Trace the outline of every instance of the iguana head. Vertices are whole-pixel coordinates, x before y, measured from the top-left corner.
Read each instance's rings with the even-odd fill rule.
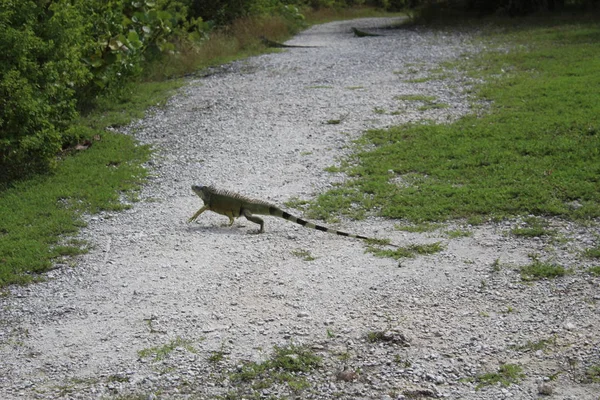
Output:
[[[204,201],[206,201],[208,196],[207,193],[208,186],[193,185],[192,186],[192,190]]]

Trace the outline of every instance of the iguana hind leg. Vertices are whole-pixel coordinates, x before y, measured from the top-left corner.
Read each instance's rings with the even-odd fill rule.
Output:
[[[242,209],[241,212],[244,217],[250,221],[260,225],[260,229],[257,233],[263,233],[264,231],[264,221],[260,218],[256,216],[253,215],[250,211],[246,209]]]
[[[201,214],[208,209],[208,206],[205,205],[194,214],[188,221],[189,222],[191,222],[197,219],[200,214]]]

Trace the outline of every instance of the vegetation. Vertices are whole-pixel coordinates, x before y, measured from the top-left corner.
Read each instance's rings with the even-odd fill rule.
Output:
[[[590,219],[600,217],[600,93],[593,88],[600,83],[600,61],[594,56],[600,49],[600,24],[596,19],[576,17],[572,18],[499,22],[486,29],[488,49],[499,45],[498,51],[489,51],[472,60],[460,62],[461,68],[469,69],[487,82],[476,88],[477,95],[491,104],[484,115],[468,115],[451,124],[421,123],[368,131],[363,139],[357,143],[357,152],[344,169],[353,179],[320,196],[312,207],[311,214],[320,218],[339,214],[341,209],[349,215],[356,214],[357,205],[389,218],[405,218],[413,222],[436,221],[459,218],[499,219],[516,215],[557,216],[573,219]],[[529,234],[542,232],[523,231],[518,233]]]
[[[383,249],[369,245],[367,249],[367,252],[371,253],[378,257],[389,257],[397,260],[403,258],[411,258],[420,255],[433,254],[442,251],[445,247],[439,242],[419,245],[415,244],[404,247],[400,247],[395,249]]]
[[[311,386],[304,376],[309,372],[319,367],[322,359],[316,355],[307,348],[300,346],[290,345],[285,347],[281,347],[275,346],[273,355],[268,359],[261,363],[250,362],[241,367],[239,372],[232,374],[230,378],[232,382],[238,382],[238,391],[246,393],[246,386],[250,387],[250,392],[270,387],[274,384],[285,384],[294,391],[301,391]]]
[[[188,351],[194,353],[197,351],[192,345],[190,340],[184,339],[180,337],[175,338],[177,339],[172,340],[167,344],[150,348],[139,350],[138,354],[140,358],[145,358],[152,357],[154,361],[159,361],[164,359],[169,356],[169,354],[179,347],[184,348]]]
[[[534,260],[534,262],[528,265],[521,267],[521,274],[522,280],[527,281],[546,279],[551,279],[564,276],[569,272],[562,266],[556,264],[550,263],[542,262],[538,260]]]
[[[522,226],[512,229],[511,233],[516,236],[527,237],[531,237],[550,236],[556,233],[554,230],[548,230],[548,222],[540,218],[532,217],[528,217],[524,219],[524,223]]]
[[[522,367],[514,364],[504,364],[499,367],[497,372],[492,372],[481,375],[476,378],[477,383],[476,389],[478,390],[485,386],[489,386],[499,384],[503,386],[510,386],[510,384],[517,383],[526,376],[522,372]]]

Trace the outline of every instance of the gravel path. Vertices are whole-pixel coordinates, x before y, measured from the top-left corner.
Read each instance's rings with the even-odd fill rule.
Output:
[[[212,75],[192,80],[166,106],[128,128],[141,142],[153,144],[158,151],[150,165],[153,175],[141,194],[143,200],[125,212],[91,217],[81,236],[95,245],[89,253],[47,274],[49,281],[25,287],[10,287],[10,294],[0,299],[0,399],[100,398],[104,399],[213,398],[302,398],[389,399],[440,397],[455,399],[533,399],[545,393],[556,399],[599,399],[600,384],[591,382],[590,367],[600,366],[600,278],[585,274],[581,249],[597,245],[597,226],[584,227],[561,221],[549,221],[560,234],[552,238],[519,239],[507,234],[519,220],[474,227],[450,224],[428,234],[394,231],[394,222],[372,217],[364,221],[341,221],[338,227],[346,231],[387,238],[400,245],[443,242],[444,251],[398,262],[365,254],[363,242],[310,230],[277,218],[266,218],[266,234],[254,235],[255,225],[241,218],[229,229],[226,217],[205,212],[194,225],[185,222],[202,204],[189,188],[193,184],[213,184],[282,205],[292,198],[308,199],[344,178],[323,170],[348,153],[350,144],[364,129],[421,120],[449,121],[469,111],[470,105],[464,89],[470,82],[457,71],[444,71],[444,79],[420,79],[439,75],[439,63],[480,51],[468,35],[417,30],[387,30],[393,19],[364,19],[314,26],[287,44],[321,46],[264,55],[216,69]],[[230,380],[244,361],[264,361],[276,346],[306,345],[323,358],[320,369],[301,374],[311,387],[298,392],[277,381],[259,388]],[[523,284],[517,267],[528,264],[533,253],[576,271],[560,279]],[[525,376],[518,384],[486,386],[477,391],[477,376],[496,371],[504,363],[520,365]],[[433,96],[450,107],[418,111],[422,103],[396,100],[395,96],[410,94]],[[380,37],[355,38],[350,32],[351,26],[385,35]],[[450,239],[448,230],[467,229],[471,236]],[[382,331],[381,340],[371,343],[366,336]],[[297,251],[308,251],[314,260],[300,258]]]

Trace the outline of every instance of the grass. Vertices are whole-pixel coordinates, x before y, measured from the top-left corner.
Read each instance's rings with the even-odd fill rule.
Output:
[[[445,247],[439,242],[436,243],[419,245],[416,244],[394,249],[382,249],[369,245],[366,251],[373,254],[378,257],[385,258],[392,258],[397,260],[403,258],[411,258],[417,255],[422,255],[433,254],[442,251]]]
[[[553,337],[549,339],[541,339],[535,342],[529,341],[526,344],[518,346],[514,346],[515,349],[521,351],[532,351],[534,352],[540,350],[546,350],[549,346],[556,345],[556,337]]]
[[[600,276],[600,266],[592,266],[587,269],[588,273],[589,273],[594,276]]]
[[[305,347],[293,345],[283,347],[275,346],[273,355],[268,359],[260,363],[250,362],[243,365],[239,371],[230,376],[230,380],[235,383],[238,391],[243,391],[246,389],[241,384],[250,385],[250,392],[253,392],[268,388],[275,384],[286,384],[292,391],[297,392],[304,390],[310,387],[310,383],[306,380],[305,375],[320,366],[321,362],[321,358]]]
[[[490,386],[498,384],[507,387],[514,383],[515,384],[520,382],[525,376],[522,372],[522,367],[514,364],[504,364],[499,367],[497,372],[492,372],[480,375],[475,379],[478,383],[476,387],[476,391],[486,386]]]
[[[191,345],[192,341],[178,337],[177,338],[164,345],[149,348],[138,351],[138,356],[141,358],[147,358],[151,357],[155,361],[159,361],[164,359],[168,357],[175,349],[179,347],[183,348],[192,353],[196,353],[196,349]]]
[[[586,257],[596,259],[600,259],[600,246],[596,246],[596,247],[586,249],[584,252],[584,254]]]
[[[545,279],[552,279],[566,275],[568,272],[564,267],[556,264],[550,263],[542,262],[538,260],[534,260],[531,264],[521,267],[521,277],[523,281],[529,281]]]
[[[592,383],[590,382],[600,383],[600,364],[598,365],[594,365],[590,367],[586,370],[585,377],[585,381]]]
[[[517,236],[530,238],[535,237],[548,236],[552,236],[556,234],[556,231],[547,229],[549,223],[540,218],[534,217],[526,217],[524,221],[523,225],[517,228],[511,229],[511,234]]]
[[[357,144],[356,152],[345,171],[352,179],[321,195],[312,206],[312,214],[321,218],[341,213],[356,214],[356,208],[371,210],[384,217],[403,218],[413,222],[434,221],[463,218],[501,219],[518,215],[557,216],[574,220],[600,218],[600,92],[596,89],[600,83],[600,59],[594,55],[600,53],[600,22],[574,17],[539,25],[521,19],[517,28],[487,29],[485,38],[488,48],[498,47],[498,51],[490,51],[460,62],[460,67],[485,80],[474,92],[478,98],[492,104],[484,115],[468,115],[451,124],[418,123],[368,131]]]

